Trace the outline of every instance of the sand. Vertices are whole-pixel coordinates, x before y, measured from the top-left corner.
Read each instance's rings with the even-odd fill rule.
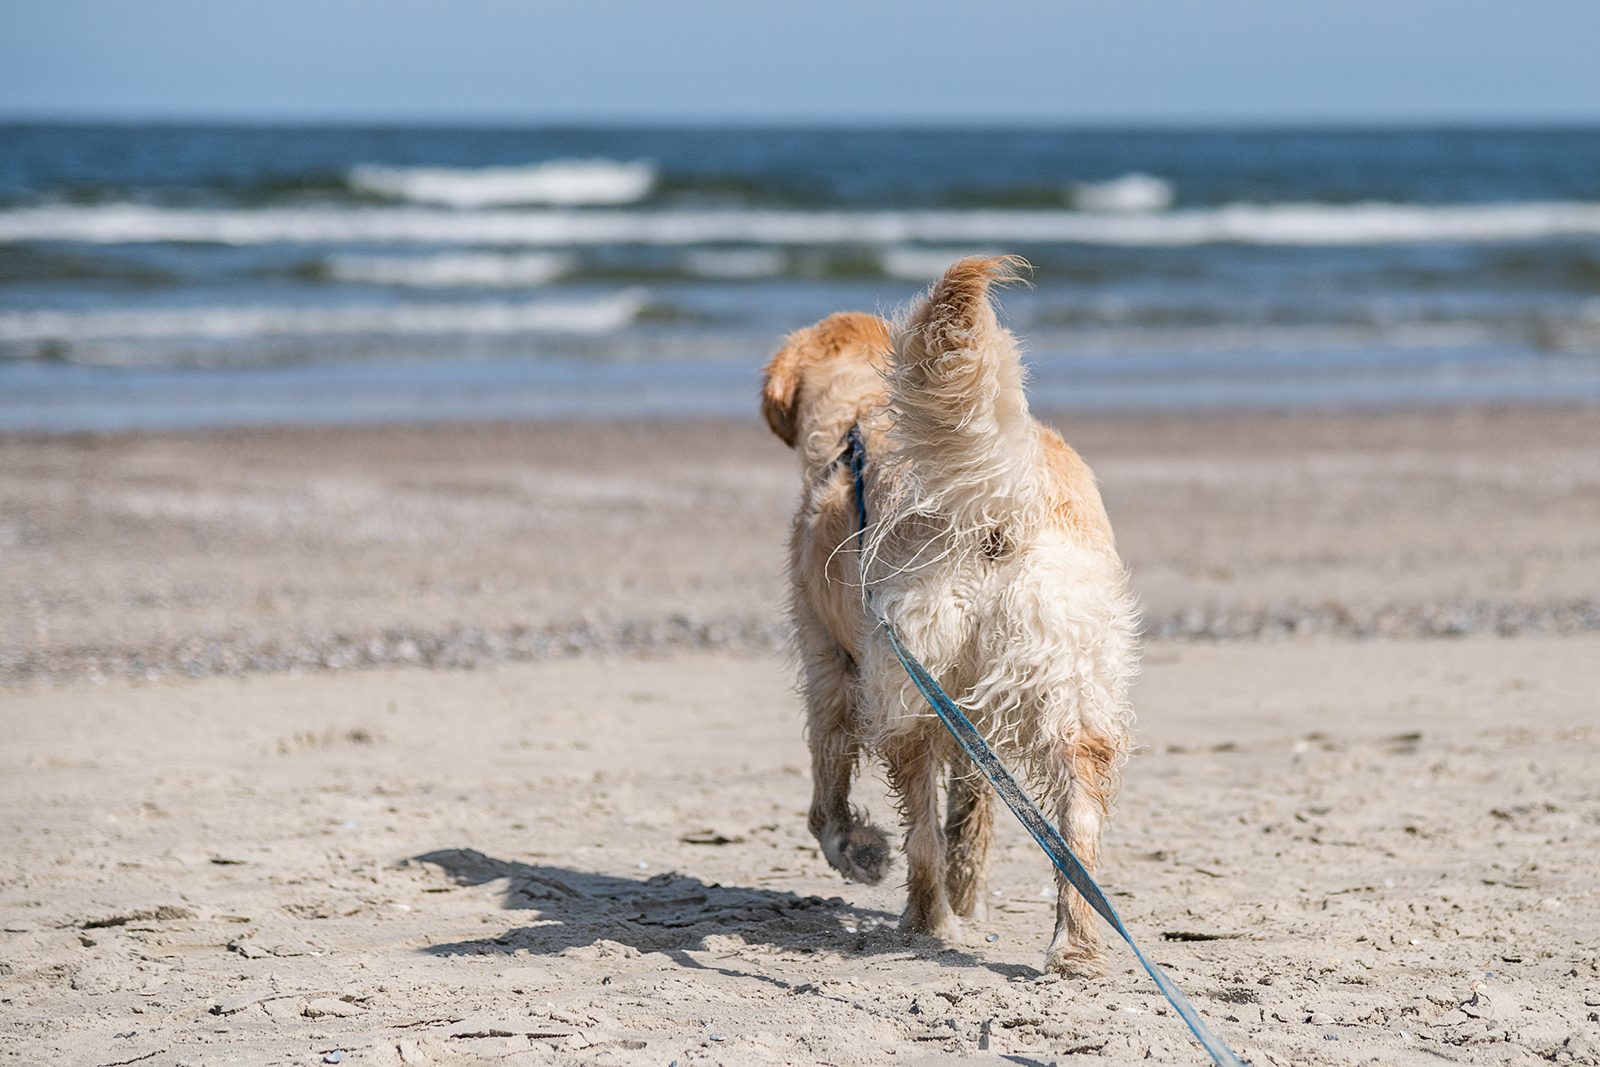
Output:
[[[1000,836],[991,912],[952,947],[898,933],[899,888],[845,885],[824,866],[804,829],[808,790],[797,703],[778,660],[688,653],[664,660],[583,660],[453,672],[409,668],[356,674],[69,686],[6,699],[1,750],[8,845],[3,878],[5,1055],[14,1063],[310,1063],[339,1048],[349,1063],[887,1063],[955,1056],[1049,1064],[1075,1054],[1194,1063],[1204,1058],[1125,950],[1113,949],[1110,979],[1057,981],[1039,971],[1052,917],[1047,863],[1009,821]],[[1600,637],[1450,641],[1180,647],[1157,651],[1138,690],[1140,742],[1109,837],[1103,879],[1130,927],[1240,1053],[1264,1063],[1533,1062],[1566,1049],[1589,1063],[1600,1049],[1599,787]],[[867,783],[872,808],[884,814],[880,783]]]
[[[951,945],[899,933],[900,887],[847,885],[822,863],[805,829],[807,761],[778,612],[789,459],[747,426],[469,428],[1,441],[6,686],[0,689],[0,1061],[22,1064],[423,1063],[699,1064],[1068,1063],[1073,1056],[1199,1064],[1205,1057],[1122,947],[1108,979],[1058,979],[1039,971],[1051,921],[1046,860],[1004,819],[988,912]],[[1226,1039],[1253,1064],[1600,1062],[1600,635],[1587,613],[1600,593],[1600,433],[1592,412],[1579,409],[1325,418],[1084,423],[1071,435],[1096,466],[1155,629],[1136,694],[1138,744],[1107,839],[1103,881],[1130,928]],[[868,773],[861,795],[885,819],[882,782]]]
[[[769,652],[782,646],[783,549],[798,479],[792,455],[754,419],[741,422],[619,426],[605,424],[247,431],[214,434],[0,439],[0,680],[223,673],[413,663],[441,666],[542,659],[556,654],[708,648]],[[1054,420],[1096,469],[1153,637],[1255,638],[1324,633],[1351,636],[1600,631],[1600,416],[1594,408],[1525,409],[1303,418]]]

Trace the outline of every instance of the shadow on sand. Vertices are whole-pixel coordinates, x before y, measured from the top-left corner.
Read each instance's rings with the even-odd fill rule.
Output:
[[[429,946],[421,951],[437,955],[494,955],[524,950],[530,953],[604,956],[656,952],[667,954],[684,966],[704,966],[684,954],[686,950],[705,950],[710,937],[738,937],[742,942],[799,954],[825,952],[861,956],[908,952],[949,966],[982,967],[1006,977],[1039,975],[1037,968],[983,960],[932,938],[900,932],[896,914],[850,906],[841,898],[802,897],[783,891],[706,883],[672,872],[640,880],[495,859],[471,849],[446,849],[414,857],[408,862],[435,865],[459,886],[478,886],[504,879],[503,906],[508,910],[536,910],[537,923],[514,927],[496,936]]]

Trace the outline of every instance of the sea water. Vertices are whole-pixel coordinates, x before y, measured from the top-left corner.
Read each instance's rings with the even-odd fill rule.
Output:
[[[1027,283],[1004,294],[1005,319],[1024,339],[1036,406],[1067,410],[1277,408],[1600,399],[1600,130],[554,129],[22,125],[0,128],[0,430],[54,430],[396,420],[751,414],[761,365],[787,332],[840,309],[893,313],[961,255],[1017,253],[1034,265]]]

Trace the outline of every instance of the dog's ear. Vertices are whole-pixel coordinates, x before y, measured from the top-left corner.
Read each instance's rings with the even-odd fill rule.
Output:
[[[808,351],[813,345],[810,329],[797,332],[790,337],[787,344],[774,355],[766,368],[763,385],[761,411],[772,432],[791,447],[795,447],[798,431],[798,403]]]
[[[888,324],[873,316],[862,313],[846,312],[834,314],[814,325],[791,334],[783,348],[773,356],[766,369],[762,397],[762,412],[771,430],[792,448],[799,438],[802,391],[808,378],[841,361],[853,361],[882,373],[892,341]],[[818,379],[817,389],[827,389],[825,376]]]

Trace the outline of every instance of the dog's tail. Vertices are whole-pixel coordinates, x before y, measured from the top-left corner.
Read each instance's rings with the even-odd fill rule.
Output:
[[[1026,261],[1011,257],[967,258],[955,263],[912,311],[898,332],[890,372],[892,434],[897,446],[894,458],[915,512],[938,513],[958,529],[977,530],[1025,507],[1036,489],[1032,476],[1038,442],[1024,393],[1024,374],[1015,340],[998,322],[990,297],[991,286],[1013,280]]]

